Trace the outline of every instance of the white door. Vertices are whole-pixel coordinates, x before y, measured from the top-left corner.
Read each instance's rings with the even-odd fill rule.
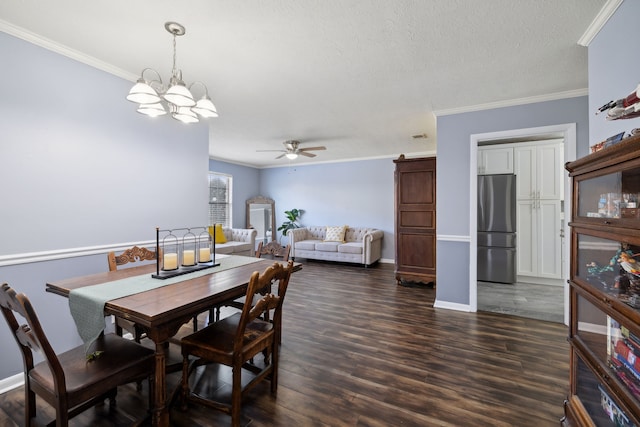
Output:
[[[537,245],[536,238],[537,234],[534,205],[536,201],[532,200],[519,200],[517,203],[516,217],[517,243],[517,276],[536,276],[536,263]]]
[[[563,143],[553,143],[555,144],[543,145],[536,147],[536,198],[543,199],[563,199],[564,188],[562,168],[563,150]]]
[[[552,279],[561,279],[562,266],[561,241],[561,208],[559,200],[546,200],[542,199],[536,201],[539,208],[535,209],[537,222],[537,276]]]
[[[516,198],[519,200],[534,199],[536,194],[536,176],[535,172],[536,168],[536,152],[534,146],[528,146],[524,147],[518,147],[514,149],[514,156],[516,180]]]

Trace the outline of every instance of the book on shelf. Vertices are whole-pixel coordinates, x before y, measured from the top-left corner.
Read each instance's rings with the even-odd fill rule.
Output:
[[[601,394],[601,405],[606,414],[615,426],[627,427],[631,427],[635,426],[618,406],[604,389],[598,384],[598,388]]]
[[[615,375],[625,386],[636,399],[640,400],[640,340],[626,328],[618,323],[616,320],[608,316],[608,324],[607,333],[608,337],[607,350],[608,364]]]

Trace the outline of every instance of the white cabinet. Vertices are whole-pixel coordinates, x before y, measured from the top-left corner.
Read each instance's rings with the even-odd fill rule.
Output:
[[[531,145],[517,146],[514,150],[515,164],[514,169],[516,176],[516,196],[518,200],[537,199],[564,199],[563,168],[564,148],[561,140],[537,145]]]
[[[514,155],[514,151],[513,147],[491,146],[485,147],[478,147],[478,175],[501,174],[510,174],[514,173],[514,164],[513,159]]]
[[[517,201],[516,225],[517,235],[517,275],[522,276],[531,276],[552,279],[561,279],[562,274],[561,235],[562,231],[561,210],[561,200],[530,199]]]
[[[514,171],[516,175],[517,219],[517,275],[522,276],[530,276],[548,279],[562,279],[562,201],[564,197],[563,171],[564,145],[561,139],[547,142],[521,143],[514,148]]]

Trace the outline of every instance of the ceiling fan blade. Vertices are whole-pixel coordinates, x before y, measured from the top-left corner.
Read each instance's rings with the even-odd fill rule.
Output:
[[[284,153],[280,155],[275,158],[275,159],[279,159],[285,156],[287,154],[285,153]]]
[[[315,154],[306,152],[302,150],[299,150],[297,154],[308,157],[316,157],[316,155]]]
[[[326,150],[326,147],[322,146],[318,146],[316,147],[301,148],[298,150],[299,152],[304,151],[323,150]]]
[[[286,153],[286,150],[256,150],[256,152],[281,152]]]

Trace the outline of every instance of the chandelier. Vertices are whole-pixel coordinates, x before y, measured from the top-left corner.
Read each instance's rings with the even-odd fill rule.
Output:
[[[185,27],[175,22],[165,22],[165,29],[173,35],[173,66],[168,88],[164,84],[159,73],[151,68],[144,68],[140,77],[130,91],[126,99],[139,105],[137,111],[150,117],[154,117],[170,113],[173,118],[184,123],[195,123],[199,121],[199,116],[205,118],[218,117],[217,110],[210,98],[205,84],[200,81],[196,81],[187,87],[182,79],[182,71],[176,68],[176,36],[181,36],[185,34]],[[190,91],[196,88],[200,88],[204,91],[202,96],[197,102]],[[145,79],[145,73],[148,79],[151,74],[150,80]]]

